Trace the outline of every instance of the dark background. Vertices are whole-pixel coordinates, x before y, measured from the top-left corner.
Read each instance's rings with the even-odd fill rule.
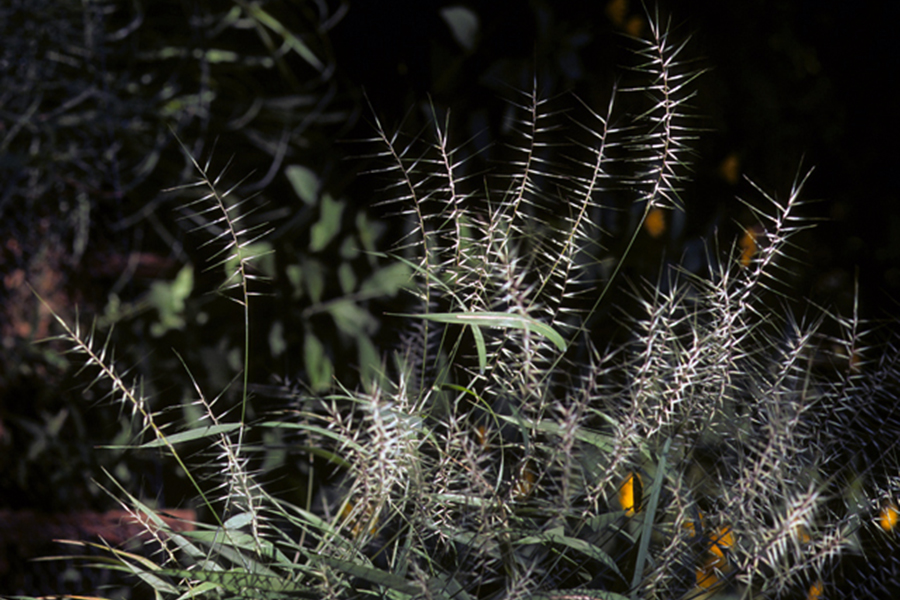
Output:
[[[261,195],[259,219],[274,224],[273,243],[279,250],[274,300],[261,300],[260,319],[283,313],[286,331],[316,331],[334,365],[350,364],[345,375],[353,386],[353,361],[341,357],[356,347],[322,319],[312,319],[284,281],[288,265],[301,264],[318,209],[299,204],[281,169],[287,164],[307,164],[321,179],[321,189],[348,200],[341,237],[354,226],[351,215],[360,210],[381,221],[378,248],[390,248],[401,232],[391,211],[378,206],[384,180],[361,172],[380,166],[363,140],[373,136],[376,115],[387,130],[421,135],[428,113],[450,111],[451,143],[470,142],[486,166],[503,155],[490,142],[501,139],[509,101],[536,82],[541,94],[575,106],[569,93],[602,110],[615,83],[627,84],[633,57],[624,33],[631,22],[646,31],[645,11],[637,2],[505,1],[463,3],[480,21],[473,48],[458,45],[440,11],[452,3],[431,0],[328,4],[329,28],[322,27],[314,7],[284,1],[264,5],[286,27],[298,31],[328,67],[317,72],[293,56],[271,69],[195,62],[190,52],[209,47],[232,49],[239,57],[267,51],[249,29],[215,29],[209,24],[232,8],[232,3],[155,2],[139,8],[109,2],[113,10],[91,12],[78,3],[13,2],[3,10],[8,33],[2,64],[6,87],[0,101],[5,153],[1,160],[4,293],[3,437],[8,471],[0,479],[8,505],[54,508],[100,503],[99,491],[68,494],[68,482],[45,477],[28,461],[14,458],[61,414],[60,404],[82,384],[30,343],[53,332],[49,318],[35,303],[26,280],[67,310],[66,316],[104,314],[112,288],[125,300],[143,297],[156,281],[171,281],[182,264],[210,259],[168,189],[193,177],[174,132],[201,161],[212,156],[213,172],[232,158],[224,181],[234,183],[249,175],[246,187]],[[846,315],[854,310],[854,281],[859,281],[859,314],[876,321],[894,316],[900,288],[900,220],[893,174],[898,160],[898,119],[892,85],[900,66],[889,32],[900,11],[891,2],[697,2],[662,5],[660,14],[688,69],[703,69],[690,109],[697,115],[696,156],[684,194],[685,226],[649,248],[676,264],[698,243],[729,248],[754,220],[736,198],[758,197],[743,175],[777,198],[785,198],[797,177],[814,167],[801,198],[808,201],[802,212],[818,225],[795,239],[797,261],[785,280],[800,312],[808,301]],[[190,337],[176,329],[155,340],[146,322],[118,328],[124,356],[152,370],[179,371],[168,348],[194,345],[216,386],[214,351],[204,344],[223,330],[219,327]],[[287,350],[274,358],[261,351],[259,378],[306,379],[301,335],[286,334]],[[315,97],[321,108],[262,108],[258,118],[241,121],[257,101]],[[210,89],[217,91],[214,102],[189,111],[172,105],[170,98]],[[397,344],[396,327],[380,327],[370,338],[381,351]],[[197,269],[197,290],[216,286],[216,274]],[[162,377],[153,392],[172,395],[183,384]],[[75,437],[109,437],[87,419]],[[346,263],[361,279],[374,265],[356,257]],[[367,308],[377,321],[397,306],[375,301]],[[93,464],[93,452],[87,446],[78,451],[80,469]],[[55,57],[90,43],[83,65],[77,53],[64,60]],[[326,281],[325,297],[340,295],[333,273]],[[137,252],[143,262],[130,272],[124,266]],[[336,242],[322,253],[327,264],[339,249]],[[257,346],[265,346],[268,328],[262,325]],[[277,142],[289,130],[294,132],[282,149]],[[238,332],[220,343],[238,345]],[[622,119],[633,108],[624,99]],[[625,271],[636,279],[653,274]],[[187,49],[173,60],[171,48]],[[32,459],[45,451],[32,445]]]
[[[670,14],[674,38],[691,40],[681,56],[708,70],[698,81],[694,105],[704,131],[697,145],[696,186],[686,195],[689,229],[695,233],[708,232],[710,214],[726,225],[736,194],[749,195],[745,185],[721,186],[714,181],[722,161],[731,154],[739,159],[740,171],[771,193],[784,197],[796,175],[814,167],[802,198],[813,202],[808,214],[822,221],[800,252],[807,275],[800,293],[839,303],[847,311],[857,269],[865,315],[880,318],[893,314],[900,285],[900,218],[892,172],[900,156],[894,139],[900,129],[891,75],[900,69],[900,54],[887,31],[900,15],[897,4],[888,2],[693,2],[663,4],[662,14]],[[397,122],[416,102],[427,98],[452,109],[459,120],[482,108],[497,116],[504,85],[529,87],[529,68],[536,63],[539,82],[549,95],[572,89],[584,99],[602,98],[622,60],[620,31],[607,15],[608,2],[464,2],[480,16],[482,37],[471,56],[445,58],[453,42],[437,11],[448,2],[412,1],[355,4],[333,36],[340,68],[354,83],[363,86],[376,110]],[[640,3],[630,3],[627,15],[641,15]]]
[[[57,331],[24,282],[29,282],[69,319],[110,313],[110,289],[125,304],[145,298],[156,282],[171,282],[184,264],[195,264],[197,281],[184,315],[198,326],[152,334],[159,316],[145,311],[119,321],[112,339],[122,363],[146,378],[158,409],[181,404],[187,379],[170,349],[177,348],[210,394],[228,387],[227,356],[240,345],[240,323],[203,292],[218,285],[219,273],[201,269],[210,253],[179,209],[184,200],[164,191],[196,176],[173,135],[216,173],[232,158],[223,180],[229,186],[243,179],[262,207],[255,217],[276,227],[270,238],[277,252],[270,293],[259,301],[252,381],[306,383],[310,378],[303,340],[316,335],[339,380],[354,387],[359,343],[292,289],[287,272],[311,259],[355,273],[359,282],[378,265],[362,256],[342,257],[341,241],[369,236],[385,251],[403,232],[391,209],[382,207],[384,179],[363,172],[380,167],[369,143],[378,117],[387,131],[420,136],[430,113],[450,111],[451,143],[471,142],[475,164],[485,168],[504,156],[499,148],[510,101],[536,83],[543,97],[559,96],[559,105],[578,105],[569,93],[602,110],[614,84],[630,82],[628,27],[648,24],[639,2],[376,0],[326,3],[329,27],[322,27],[317,4],[282,1],[262,3],[286,28],[297,32],[327,67],[319,71],[290,53],[274,67],[195,61],[194,49],[225,48],[245,57],[275,55],[250,28],[215,28],[234,3],[157,1],[146,4],[10,0],[0,15],[4,44],[0,66],[0,208],[3,350],[0,381],[0,509],[55,511],[115,508],[115,502],[93,482],[105,467],[135,493],[170,507],[186,505],[191,492],[159,455],[126,456],[96,449],[97,444],[129,440],[128,408],[111,408],[104,389],[83,387],[94,379],[57,345],[32,343]],[[813,304],[848,315],[854,310],[856,280],[860,315],[878,321],[895,318],[900,294],[900,216],[896,178],[899,127],[894,86],[900,67],[894,35],[900,8],[895,2],[780,1],[724,2],[700,1],[662,4],[660,12],[687,69],[703,69],[690,109],[697,115],[696,155],[684,194],[684,228],[667,232],[661,242],[640,241],[635,264],[677,263],[700,244],[730,248],[754,219],[736,198],[759,198],[745,176],[776,197],[785,199],[798,175],[815,168],[804,189],[802,214],[817,226],[797,236],[792,274],[783,275],[789,304],[801,315]],[[310,233],[321,207],[300,203],[283,171],[288,164],[305,165],[318,175],[324,191],[348,202],[336,240],[317,254],[309,250]],[[397,312],[402,297],[367,300],[364,308],[376,323],[366,337],[380,352],[397,346],[399,333],[386,313]],[[440,11],[450,5],[466,6],[480,20],[475,43],[469,50],[458,45]],[[333,271],[324,276],[323,301],[342,296],[343,285]],[[285,351],[272,348],[270,324],[277,318],[283,327]],[[254,408],[259,416],[279,404],[262,396]],[[634,280],[655,275],[636,267],[624,275]],[[634,108],[627,99],[620,102],[623,120]],[[312,98],[316,107],[279,101]],[[368,215],[370,226],[356,226],[359,213]],[[196,101],[214,89],[214,101]],[[283,481],[292,473],[275,469]]]

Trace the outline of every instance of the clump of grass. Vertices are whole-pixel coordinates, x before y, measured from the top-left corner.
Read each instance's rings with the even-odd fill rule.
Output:
[[[191,474],[181,444],[205,440],[213,450],[217,487],[194,484],[212,519],[194,532],[174,532],[137,498],[128,499],[166,549],[157,563],[114,549],[113,558],[165,596],[500,599],[873,597],[896,587],[897,406],[894,346],[870,346],[868,323],[822,310],[802,320],[772,310],[762,296],[781,287],[796,234],[809,225],[797,215],[807,171],[799,176],[783,200],[756,187],[758,199],[745,202],[760,224],[751,238],[711,258],[704,274],[672,268],[633,292],[629,341],[607,348],[590,335],[612,287],[622,284],[619,268],[651,214],[654,231],[668,212],[681,209],[691,142],[696,133],[688,108],[694,77],[666,23],[653,14],[648,40],[637,40],[641,86],[615,90],[603,109],[583,105],[569,121],[535,90],[521,96],[511,162],[487,175],[469,171],[468,156],[449,139],[448,117],[433,116],[431,135],[406,142],[377,123],[375,139],[393,202],[410,221],[408,235],[391,256],[414,271],[418,309],[404,317],[408,330],[402,345],[358,392],[337,387],[330,395],[291,394],[292,406],[275,416],[248,424],[244,412],[223,414],[203,389],[194,390],[205,420],[174,434],[157,425],[136,384],[129,382],[95,338],[63,322],[64,336],[134,412],[151,439],[138,448],[165,448]],[[241,203],[231,203],[207,168],[195,163],[208,194],[197,200],[206,225],[221,242],[249,335],[250,257],[241,252],[257,235],[241,228]],[[306,499],[299,504],[269,493],[250,467],[247,431],[279,432],[307,462]],[[615,201],[625,196],[635,208],[624,255],[611,254],[603,226]],[[631,118],[616,111],[620,96],[634,92],[650,98],[647,110]],[[248,402],[245,368],[241,406]]]

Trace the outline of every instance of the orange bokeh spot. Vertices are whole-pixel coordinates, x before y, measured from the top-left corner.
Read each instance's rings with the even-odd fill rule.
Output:
[[[894,503],[889,503],[882,508],[879,517],[879,525],[884,531],[889,532],[893,531],[900,519],[900,512],[898,512],[898,508]]]
[[[719,170],[720,176],[728,183],[732,185],[737,184],[740,178],[740,159],[736,153],[731,153],[720,163]]]
[[[641,499],[642,481],[639,474],[635,473],[631,473],[626,479],[619,489],[618,494],[619,502],[623,510],[625,510],[626,516],[633,516],[639,508]],[[639,486],[636,490],[636,485]]]
[[[611,0],[606,4],[605,11],[607,17],[615,26],[620,28],[624,27],[629,8],[629,4],[628,0]]]
[[[623,29],[631,36],[637,38],[642,36],[646,27],[646,23],[644,19],[638,15],[634,15],[627,20]]]
[[[665,231],[666,227],[665,213],[662,208],[655,207],[649,211],[644,221],[643,226],[649,235],[654,238],[658,238]]]

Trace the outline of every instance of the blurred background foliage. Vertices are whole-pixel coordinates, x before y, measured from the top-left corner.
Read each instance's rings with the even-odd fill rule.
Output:
[[[250,419],[290,406],[291,389],[327,390],[335,380],[351,388],[380,371],[382,351],[396,346],[400,333],[388,313],[402,312],[408,267],[379,253],[399,243],[405,231],[402,219],[381,206],[380,177],[361,174],[381,167],[368,144],[376,115],[388,129],[415,137],[430,120],[450,113],[451,145],[469,144],[471,173],[504,158],[502,143],[517,93],[536,86],[546,98],[571,90],[589,106],[605,106],[612,83],[628,84],[623,35],[639,35],[646,24],[639,2],[393,0],[386,2],[275,0],[7,0],[0,8],[0,272],[3,282],[0,382],[0,508],[53,511],[113,508],[114,502],[92,481],[104,467],[130,491],[160,506],[177,507],[188,501],[180,473],[158,456],[98,450],[97,445],[127,443],[137,433],[129,415],[103,408],[103,386],[83,388],[91,380],[53,343],[33,344],[53,334],[50,315],[35,299],[29,285],[63,316],[108,335],[118,361],[143,378],[149,395],[170,420],[190,419],[191,373],[203,389],[232,404],[241,363],[241,324],[232,305],[214,293],[224,277],[208,232],[188,205],[202,193],[172,189],[197,179],[188,152],[244,200],[245,224],[272,230],[247,251],[264,254],[252,320],[251,380],[257,384]],[[801,164],[817,168],[807,188],[810,217],[823,219],[822,226],[798,239],[806,254],[789,282],[800,296],[849,313],[858,276],[865,317],[883,317],[900,289],[900,214],[889,176],[897,162],[897,117],[888,88],[900,64],[884,28],[898,17],[894,3],[785,2],[717,3],[706,0],[672,7],[675,34],[691,40],[683,53],[707,71],[694,101],[700,137],[683,219],[667,214],[644,232],[624,271],[632,281],[654,276],[666,260],[702,269],[705,243],[716,238],[727,249],[756,225],[733,196],[746,193],[745,171],[767,189],[787,191]],[[273,481],[290,482],[297,468],[276,440],[265,440],[270,453],[259,460]],[[629,223],[611,220],[612,245]],[[639,112],[640,98],[621,110]]]

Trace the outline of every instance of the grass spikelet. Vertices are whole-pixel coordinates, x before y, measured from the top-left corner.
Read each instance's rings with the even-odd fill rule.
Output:
[[[240,415],[219,407],[221,398],[193,383],[192,404],[203,420],[176,433],[163,430],[135,384],[120,374],[105,343],[62,321],[63,333],[153,438],[139,447],[168,449],[192,478],[179,444],[204,442],[217,486],[195,483],[214,520],[195,532],[157,536],[167,547],[167,568],[119,555],[121,565],[150,581],[160,596],[381,598],[441,600],[727,598],[891,597],[900,563],[896,549],[900,358],[893,345],[880,346],[856,309],[846,318],[812,306],[802,318],[772,303],[789,297],[795,245],[810,223],[801,217],[803,186],[813,171],[801,171],[781,197],[749,182],[754,197],[741,199],[752,215],[735,240],[710,240],[709,257],[700,271],[666,265],[654,280],[625,282],[622,271],[637,243],[664,235],[669,217],[684,209],[693,140],[699,134],[689,109],[696,76],[670,23],[653,12],[637,45],[634,81],[613,89],[601,108],[540,96],[538,81],[512,101],[507,161],[476,174],[472,153],[456,140],[450,114],[432,106],[427,127],[409,139],[374,120],[375,174],[388,180],[382,191],[408,227],[390,257],[414,273],[413,308],[402,316],[401,345],[357,391],[335,385],[330,393],[290,392],[290,408],[249,423],[250,305],[257,290],[252,263],[267,228],[252,223],[252,202],[236,200],[237,189],[190,157],[200,180],[179,192],[203,191],[186,203],[188,219],[222,246],[211,264],[227,268],[225,289],[244,316]],[[301,466],[303,501],[284,499],[257,482],[249,436],[278,436]],[[628,335],[611,341],[597,332],[606,319],[619,319]],[[615,285],[633,285],[620,306],[606,306]],[[610,215],[626,215],[616,228]]]

